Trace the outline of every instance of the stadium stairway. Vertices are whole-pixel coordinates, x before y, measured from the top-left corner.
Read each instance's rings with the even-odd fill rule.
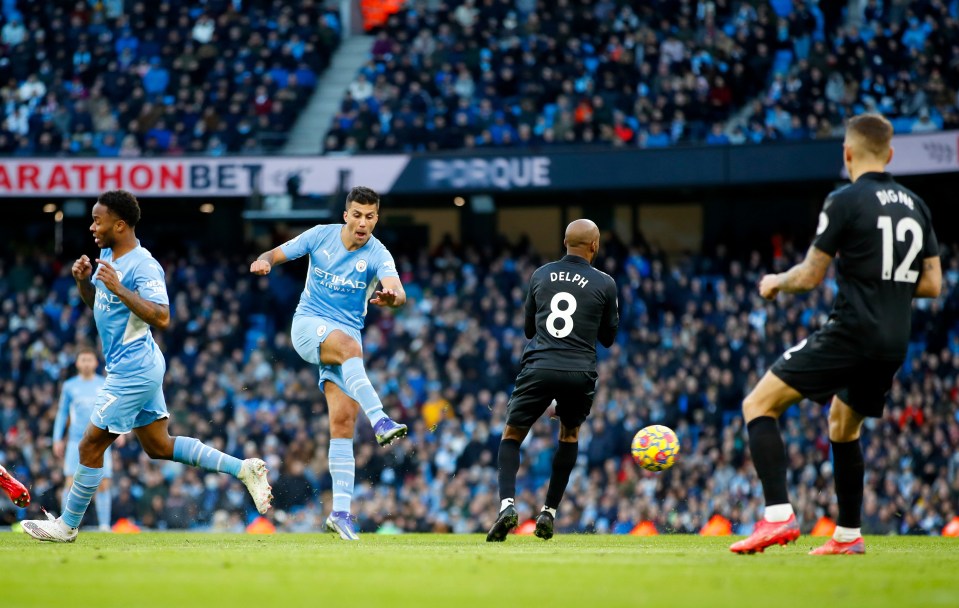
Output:
[[[295,123],[282,153],[290,155],[312,155],[323,152],[323,141],[348,87],[355,78],[359,69],[368,59],[374,38],[372,36],[354,35],[344,40],[333,57],[330,67],[323,73],[313,95]]]

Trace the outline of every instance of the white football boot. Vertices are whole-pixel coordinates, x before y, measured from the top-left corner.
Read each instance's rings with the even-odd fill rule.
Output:
[[[260,514],[266,514],[273,500],[272,489],[267,478],[268,470],[264,461],[259,459],[252,458],[243,460],[238,478],[242,482],[243,482],[252,498],[257,509]]]
[[[69,543],[73,543],[76,539],[78,535],[78,528],[71,528],[60,519],[55,517],[44,510],[47,520],[27,520],[20,522],[25,533],[37,540],[46,542]]]

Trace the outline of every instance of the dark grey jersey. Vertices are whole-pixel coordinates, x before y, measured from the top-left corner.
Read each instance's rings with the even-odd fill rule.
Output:
[[[900,360],[905,356],[911,328],[911,304],[922,268],[923,259],[938,255],[938,245],[928,207],[917,195],[894,181],[890,174],[874,172],[861,175],[856,182],[831,193],[824,204],[813,245],[828,255],[837,257],[838,294],[828,322],[822,331],[841,338],[864,356],[880,359]]]
[[[534,368],[573,371],[596,371],[596,340],[608,347],[614,340],[619,321],[616,284],[610,276],[594,268],[582,257],[567,255],[561,259],[538,268],[532,275],[525,308],[525,334],[532,339],[524,352],[523,366]]]

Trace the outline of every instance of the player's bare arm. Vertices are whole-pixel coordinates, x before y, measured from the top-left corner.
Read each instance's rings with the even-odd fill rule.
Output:
[[[251,265],[250,272],[257,275],[265,275],[269,274],[273,266],[279,265],[288,261],[287,257],[283,252],[280,247],[277,247],[261,254]]]
[[[94,305],[95,295],[95,288],[92,283],[91,279],[92,273],[92,265],[87,255],[83,255],[73,263],[72,273],[77,285],[80,296],[84,303],[92,309]]]
[[[396,308],[404,305],[406,301],[406,296],[405,291],[399,278],[395,277],[387,277],[381,280],[382,289],[375,292],[375,297],[370,300],[370,303],[379,306],[386,306]]]
[[[132,313],[154,328],[164,330],[168,328],[170,323],[170,314],[168,306],[148,301],[121,284],[120,279],[112,265],[106,261],[97,259],[98,266],[97,277],[106,288],[117,296]]]
[[[914,297],[921,298],[936,298],[940,296],[942,285],[942,279],[941,262],[938,256],[925,258],[922,263],[922,269],[919,280],[916,287]]]
[[[765,275],[760,282],[760,295],[767,300],[775,298],[778,293],[804,293],[810,291],[821,283],[833,258],[814,246],[810,246],[804,261],[783,273]]]

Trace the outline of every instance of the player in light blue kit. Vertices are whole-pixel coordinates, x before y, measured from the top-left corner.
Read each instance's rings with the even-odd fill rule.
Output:
[[[103,376],[96,374],[98,363],[96,352],[89,346],[79,349],[76,361],[77,375],[65,381],[63,385],[53,429],[53,449],[55,457],[64,459],[64,471],[65,479],[63,499],[63,506],[65,509],[69,489],[79,466],[79,443],[93,412],[98,392],[105,380]],[[112,476],[112,452],[109,447],[104,454],[104,477],[94,498],[100,531],[109,531],[111,522],[111,506],[110,480]],[[68,436],[64,441],[65,431]]]
[[[93,207],[91,232],[101,251],[96,274],[88,257],[82,255],[74,264],[72,269],[82,301],[94,310],[94,318],[103,346],[107,376],[97,395],[93,414],[79,445],[79,465],[60,519],[48,514],[48,520],[29,520],[22,522],[23,530],[38,541],[73,542],[84,514],[103,477],[104,453],[120,434],[133,432],[150,458],[176,461],[212,471],[229,473],[245,484],[259,512],[266,513],[272,500],[265,462],[258,459],[240,460],[187,437],[171,437],[168,432],[168,413],[162,390],[165,361],[151,334],[150,326],[163,331],[170,325],[169,303],[163,270],[148,251],[140,246],[134,232],[140,217],[139,203],[132,194],[119,190],[103,193]]]
[[[406,302],[406,296],[392,257],[383,244],[371,234],[378,220],[379,195],[368,187],[354,187],[346,198],[345,224],[317,225],[284,244],[260,255],[251,265],[251,272],[258,275],[268,275],[272,267],[309,254],[309,268],[305,287],[294,315],[291,334],[295,349],[305,361],[319,366],[319,384],[323,388],[328,405],[331,429],[329,463],[333,484],[332,512],[326,521],[326,528],[346,540],[359,540],[350,515],[355,473],[353,435],[359,408],[363,409],[373,427],[377,441],[382,447],[407,434],[407,427],[390,419],[383,410],[383,406],[366,373],[362,358],[362,342],[360,331],[364,326],[368,302],[379,306],[400,307]],[[382,283],[382,289],[376,292],[377,282]]]

